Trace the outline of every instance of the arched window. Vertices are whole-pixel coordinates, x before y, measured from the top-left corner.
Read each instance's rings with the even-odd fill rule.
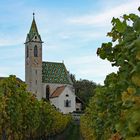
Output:
[[[38,53],[37,46],[35,44],[34,51],[34,57],[38,57]]]
[[[64,102],[64,106],[67,107],[71,107],[71,100],[65,100]]]
[[[29,49],[27,45],[26,50],[26,56],[28,59],[29,55]]]
[[[70,101],[66,100],[66,107],[69,107],[69,102]]]
[[[46,87],[46,99],[49,100],[50,89],[48,85]]]

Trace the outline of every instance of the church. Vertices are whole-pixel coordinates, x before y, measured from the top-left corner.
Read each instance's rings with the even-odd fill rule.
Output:
[[[59,111],[65,114],[75,111],[76,111],[76,100],[75,89],[74,89],[72,81],[68,72],[64,64],[64,63],[42,61],[42,46],[43,42],[39,33],[37,27],[34,14],[33,13],[33,18],[31,26],[28,34],[27,35],[25,43],[25,81],[27,85],[27,90],[35,94],[38,99],[44,98],[50,101],[50,103],[56,107]],[[79,107],[78,105],[77,108]]]

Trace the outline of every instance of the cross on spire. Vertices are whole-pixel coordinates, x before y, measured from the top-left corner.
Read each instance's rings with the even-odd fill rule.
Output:
[[[33,20],[35,17],[35,13],[33,11]]]

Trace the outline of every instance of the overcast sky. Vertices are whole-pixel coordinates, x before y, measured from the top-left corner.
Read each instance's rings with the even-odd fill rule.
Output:
[[[0,0],[0,76],[7,76],[11,74],[16,75],[23,80],[25,75],[24,56],[25,56],[24,51],[25,48],[24,44],[26,36],[29,31],[31,25],[32,19],[32,13],[35,12],[35,17],[38,29],[42,39],[44,41],[43,46],[43,61],[53,61],[60,62],[64,61],[67,68],[70,72],[76,75],[76,79],[86,79],[91,80],[97,83],[103,83],[105,76],[113,71],[117,71],[117,68],[112,68],[109,62],[102,60],[96,55],[96,51],[99,46],[104,42],[110,41],[110,38],[106,37],[107,32],[109,32],[111,28],[111,21],[112,17],[119,17],[126,13],[135,13],[139,14],[137,9],[140,5],[140,0]]]

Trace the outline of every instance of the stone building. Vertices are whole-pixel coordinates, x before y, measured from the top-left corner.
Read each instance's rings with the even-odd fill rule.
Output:
[[[64,64],[65,63],[47,62],[42,61],[42,46],[43,42],[39,33],[37,27],[34,15],[33,13],[33,20],[28,34],[27,35],[25,43],[25,83],[26,81],[28,91],[32,92],[36,95],[38,99],[45,98],[47,99],[59,110],[64,113],[67,113],[72,112],[76,110],[76,100],[75,91],[73,87],[73,84],[71,80],[68,72]]]

